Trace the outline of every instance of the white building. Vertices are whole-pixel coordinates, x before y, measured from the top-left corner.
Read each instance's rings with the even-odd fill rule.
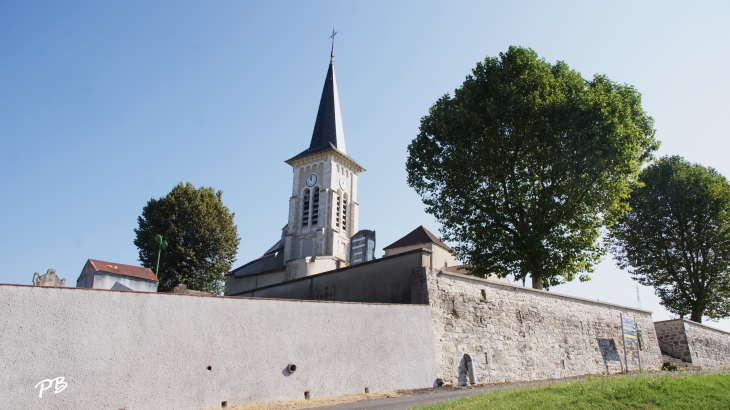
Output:
[[[77,281],[76,287],[101,289],[128,290],[147,292],[157,292],[158,280],[154,273],[149,268],[88,259]]]

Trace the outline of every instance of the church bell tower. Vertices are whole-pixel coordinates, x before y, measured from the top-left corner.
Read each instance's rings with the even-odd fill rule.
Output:
[[[284,236],[284,260],[286,264],[286,279],[288,280],[349,266],[350,239],[358,230],[358,213],[357,190],[358,174],[366,170],[347,155],[334,68],[334,52],[333,48],[309,148],[285,162],[293,167],[293,185],[290,199],[288,224]]]

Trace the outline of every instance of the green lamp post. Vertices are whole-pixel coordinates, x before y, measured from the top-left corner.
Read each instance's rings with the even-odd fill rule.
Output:
[[[155,274],[159,280],[159,274],[158,276],[161,251],[166,249],[168,245],[167,241],[163,239],[162,235],[158,234],[155,236],[155,240],[159,245],[158,250],[158,254],[156,270]]]

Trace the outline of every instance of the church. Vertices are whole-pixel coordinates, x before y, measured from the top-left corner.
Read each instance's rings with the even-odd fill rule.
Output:
[[[422,225],[383,249],[386,253],[380,258],[374,258],[375,232],[358,228],[358,175],[366,170],[346,152],[332,52],[309,147],[286,161],[294,169],[288,219],[277,242],[260,257],[231,271],[226,281],[226,296],[266,301],[328,302],[344,306],[398,306],[421,306],[429,309],[426,327],[432,336],[427,348],[433,353],[436,383],[467,384],[553,379],[589,374],[621,372],[641,366],[654,371],[662,367],[663,357],[650,311],[519,286],[496,276],[481,278],[471,276],[465,266],[459,264],[451,248]],[[619,325],[623,317],[631,317],[643,334],[641,346],[626,346],[622,361],[617,349],[622,334]],[[384,318],[374,313],[365,320],[384,322]],[[715,368],[721,360],[706,365]]]
[[[332,48],[328,69],[309,147],[286,161],[293,169],[292,193],[289,202],[289,212],[287,224],[282,229],[279,240],[260,257],[232,270],[226,281],[226,295],[238,295],[251,290],[343,268],[374,259],[375,236],[373,231],[358,231],[358,175],[366,170],[347,154],[334,66],[334,48]],[[440,267],[455,266],[457,262],[449,247],[424,228],[420,227],[384,249],[388,256],[422,247],[436,248]]]
[[[286,161],[294,169],[288,219],[277,242],[260,257],[231,271],[226,281],[226,296],[272,300],[307,301],[396,306],[427,306],[430,312],[428,320],[438,383],[467,384],[534,380],[623,371],[623,366],[637,366],[639,359],[639,348],[630,348],[622,364],[615,347],[621,333],[616,326],[621,315],[634,317],[646,340],[640,356],[646,369],[661,368],[662,358],[650,312],[638,309],[527,288],[513,284],[506,278],[472,276],[457,260],[451,248],[422,225],[383,249],[386,253],[380,258],[374,258],[375,232],[358,229],[358,175],[366,170],[346,152],[332,52],[309,147]]]

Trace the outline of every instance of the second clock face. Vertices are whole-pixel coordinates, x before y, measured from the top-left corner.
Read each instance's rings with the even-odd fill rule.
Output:
[[[339,185],[342,190],[345,191],[347,190],[347,182],[346,178],[342,177],[339,180]]]
[[[317,175],[313,173],[306,178],[306,184],[309,188],[310,187],[314,186],[317,182]]]

